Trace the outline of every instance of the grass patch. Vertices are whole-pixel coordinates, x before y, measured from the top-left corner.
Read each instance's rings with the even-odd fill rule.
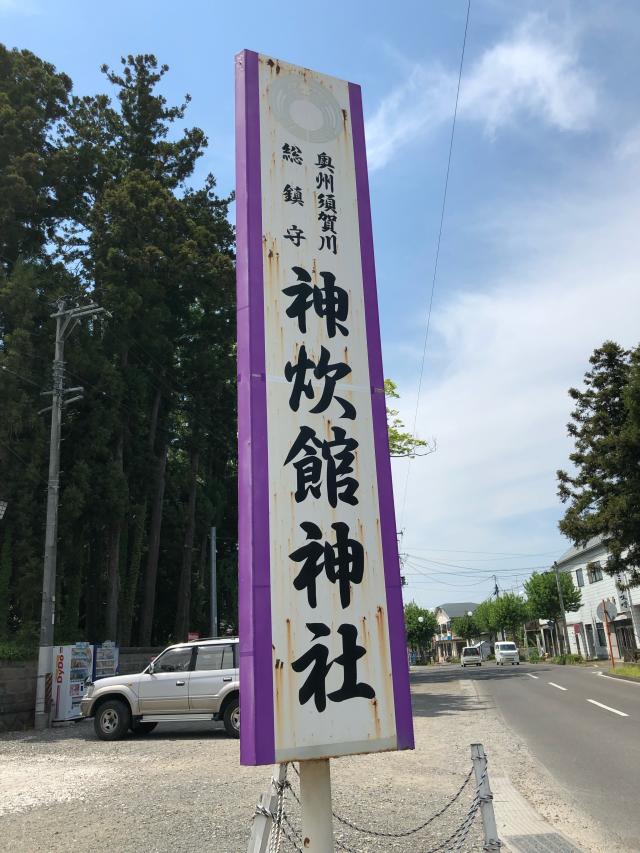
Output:
[[[632,664],[622,664],[620,665],[616,665],[615,669],[610,669],[608,672],[609,675],[617,677],[622,677],[640,681],[640,665]]]
[[[560,665],[568,665],[583,664],[587,662],[581,656],[576,654],[566,654],[550,658],[549,662]]]

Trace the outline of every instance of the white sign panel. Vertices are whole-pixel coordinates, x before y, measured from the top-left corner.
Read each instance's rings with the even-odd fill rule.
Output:
[[[239,58],[238,292],[239,342],[241,648],[242,760],[248,763],[312,758],[413,746],[398,564],[391,490],[360,96],[353,84],[245,51]],[[273,711],[261,719],[265,701]]]

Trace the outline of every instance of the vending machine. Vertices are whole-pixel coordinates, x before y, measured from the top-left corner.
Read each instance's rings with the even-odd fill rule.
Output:
[[[80,642],[73,645],[59,646],[54,650],[53,702],[53,722],[63,722],[80,718],[80,705],[87,681],[91,680],[93,672],[93,648],[88,642]]]
[[[103,678],[118,675],[119,655],[119,647],[115,645],[112,641],[105,641],[95,646],[94,652],[93,681]]]

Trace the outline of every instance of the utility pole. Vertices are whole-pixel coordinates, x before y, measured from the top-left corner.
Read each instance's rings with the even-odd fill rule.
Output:
[[[216,528],[214,525],[211,529],[210,538],[211,560],[211,582],[210,599],[211,621],[211,633],[212,637],[218,637],[218,616],[217,593],[217,551]]]
[[[568,654],[570,650],[568,631],[567,625],[560,579],[559,570],[556,562],[554,560],[553,567],[555,574],[559,599],[563,629],[564,641],[566,645],[565,654]]]
[[[44,394],[52,396],[52,404],[39,412],[51,411],[50,448],[43,578],[41,618],[35,712],[35,729],[43,729],[49,726],[53,667],[53,644],[54,638],[58,516],[61,430],[63,406],[82,398],[82,387],[64,389],[64,345],[68,336],[82,318],[95,316],[105,310],[92,303],[87,306],[66,309],[64,299],[57,302],[57,311],[50,316],[56,320],[55,350],[53,364],[53,390]],[[65,399],[65,394],[80,392],[75,396]]]

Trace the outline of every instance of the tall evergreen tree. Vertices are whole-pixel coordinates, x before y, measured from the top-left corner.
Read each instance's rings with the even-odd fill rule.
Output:
[[[585,375],[583,391],[573,388],[568,391],[575,403],[567,433],[573,438],[575,449],[569,456],[574,468],[573,472],[558,471],[558,492],[562,501],[568,504],[559,529],[578,546],[584,546],[592,537],[601,536],[610,556],[604,567],[609,574],[615,575],[622,571],[628,572],[632,586],[640,585],[640,377],[640,348],[630,352],[612,342],[605,342],[590,358],[591,367]]]

